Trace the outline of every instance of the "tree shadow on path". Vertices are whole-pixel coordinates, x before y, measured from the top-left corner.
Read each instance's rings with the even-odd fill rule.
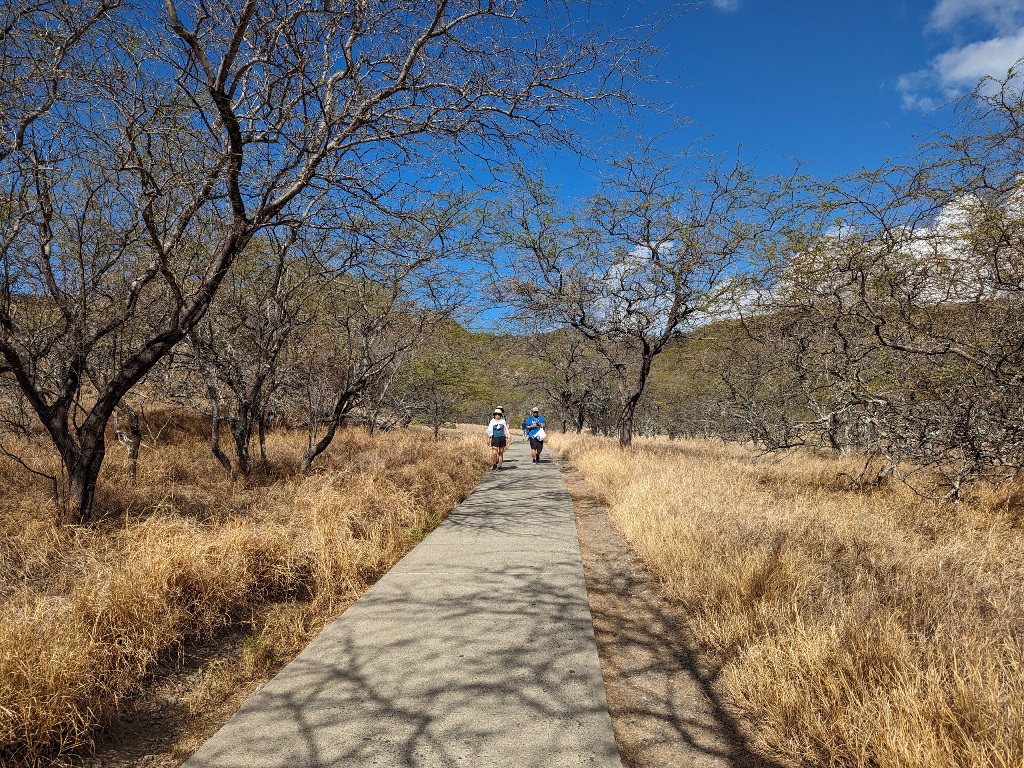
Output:
[[[549,467],[525,483],[527,472],[491,472],[449,518],[322,633],[295,660],[248,701],[225,727],[190,759],[186,768],[326,768],[330,766],[413,768],[618,768],[620,760],[611,731],[595,648],[570,499],[558,473]]]

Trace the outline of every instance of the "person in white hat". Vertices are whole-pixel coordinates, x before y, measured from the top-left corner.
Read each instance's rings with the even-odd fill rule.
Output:
[[[492,470],[497,470],[501,468],[503,461],[503,455],[507,444],[511,437],[510,428],[504,416],[503,409],[499,406],[494,410],[486,431],[488,442],[492,450]]]

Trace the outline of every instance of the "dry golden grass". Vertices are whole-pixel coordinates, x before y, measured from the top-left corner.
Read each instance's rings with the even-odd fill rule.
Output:
[[[1016,499],[1005,489],[991,489],[957,508],[923,500],[896,484],[869,492],[851,491],[837,477],[858,470],[853,461],[799,452],[777,460],[758,459],[741,447],[701,441],[641,441],[627,452],[600,438],[552,436],[552,446],[564,453],[605,499],[620,531],[661,580],[667,594],[687,610],[695,644],[725,697],[744,723],[749,740],[764,754],[788,765],[888,768],[1024,766],[1024,543]]]
[[[211,638],[228,626],[253,623],[236,668],[190,693],[196,708],[218,695],[215,689],[260,672],[298,651],[315,633],[403,555],[468,494],[487,464],[481,440],[452,435],[435,445],[429,432],[405,431],[371,436],[360,430],[342,431],[315,474],[297,477],[292,471],[304,446],[303,434],[270,435],[271,472],[233,483],[222,474],[203,440],[203,423],[181,418],[162,434],[160,447],[143,451],[136,485],[129,483],[123,450],[115,446],[108,455],[97,504],[102,519],[87,528],[57,528],[45,485],[8,460],[0,460],[0,694],[0,764],[36,763],[85,745],[125,699],[138,692],[158,662],[172,657],[186,643]],[[21,445],[21,451],[37,466],[56,466],[40,445]]]

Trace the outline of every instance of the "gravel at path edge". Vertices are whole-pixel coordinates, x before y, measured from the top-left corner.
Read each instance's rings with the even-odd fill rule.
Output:
[[[715,696],[711,674],[701,670],[689,645],[682,613],[661,595],[656,583],[620,537],[605,508],[588,487],[582,477],[563,462],[559,463],[573,497],[591,610],[614,731],[624,768],[782,768],[749,752],[737,724]]]

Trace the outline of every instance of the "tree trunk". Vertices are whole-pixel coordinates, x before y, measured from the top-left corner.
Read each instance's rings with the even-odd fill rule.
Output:
[[[254,425],[250,409],[240,409],[236,417],[231,423],[231,431],[235,447],[235,451],[239,470],[244,477],[250,475],[252,470],[252,463],[250,451],[251,438]]]
[[[635,412],[644,391],[655,353],[646,343],[635,385],[629,388],[628,372],[625,366],[617,364],[619,395],[620,399],[619,442],[621,448],[628,448],[631,444],[634,432]]]
[[[628,383],[628,373],[625,365],[617,365],[619,398],[620,402],[620,411],[618,424],[619,442],[621,448],[628,448],[632,442],[636,402],[640,396],[630,391]]]
[[[226,472],[229,478],[234,479],[234,471],[230,460],[220,447],[220,420],[219,399],[215,387],[208,381],[208,389],[211,405],[211,435],[210,439],[212,452]]]
[[[300,471],[304,473],[310,471],[313,461],[331,444],[337,428],[337,421],[333,419],[324,436],[304,453],[300,467]]]
[[[261,462],[264,473],[268,472],[268,464],[266,442],[266,427],[267,417],[266,413],[261,411],[258,421],[258,436],[260,451]]]
[[[630,447],[633,436],[635,409],[635,403],[629,401],[623,408],[621,413],[619,427],[619,441],[620,447],[625,448]]]
[[[68,473],[66,494],[60,509],[62,521],[67,524],[82,524],[90,522],[93,516],[97,480],[105,454],[105,440],[101,433],[99,436],[87,436],[83,441],[81,447],[75,451],[76,456],[65,458],[65,467]]]
[[[355,395],[351,392],[347,392],[339,396],[333,409],[331,421],[325,434],[319,441],[304,452],[300,468],[301,473],[309,471],[313,462],[331,443],[338,427],[355,402]]]
[[[133,486],[137,480],[137,464],[143,435],[138,414],[131,406],[123,402],[116,409],[124,415],[128,423],[128,445],[129,473]],[[117,412],[115,412],[115,420],[117,417]]]

